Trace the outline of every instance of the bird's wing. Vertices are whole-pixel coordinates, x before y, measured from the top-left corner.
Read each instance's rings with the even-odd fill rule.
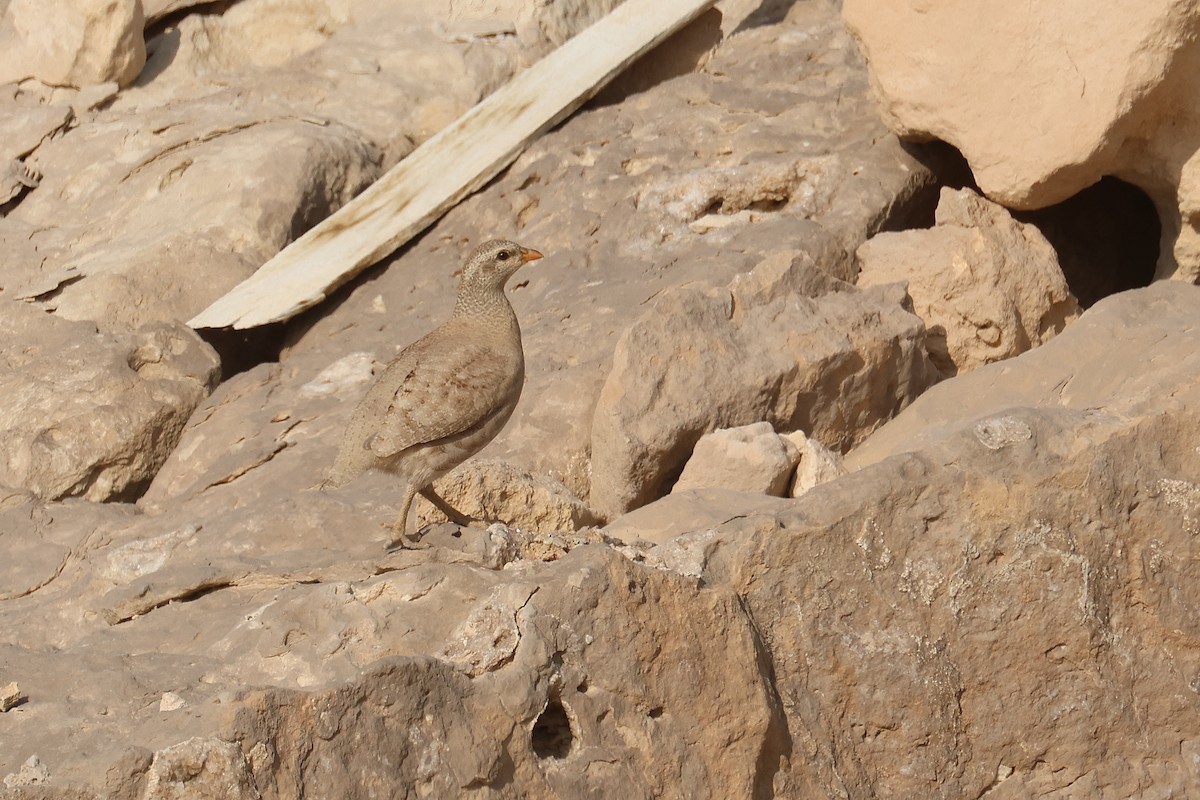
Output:
[[[394,389],[380,428],[368,441],[369,448],[379,457],[389,457],[415,445],[427,443],[471,429],[511,402],[516,376],[510,359],[506,359],[492,346],[484,342],[465,342],[447,350],[436,347],[414,347],[403,352],[386,370],[396,370],[391,376],[380,376]]]

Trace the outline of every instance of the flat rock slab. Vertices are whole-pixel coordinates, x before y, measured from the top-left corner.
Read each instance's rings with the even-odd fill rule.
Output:
[[[1200,371],[1200,330],[1195,325],[1200,316],[1200,288],[1176,282],[1160,282],[1145,288],[1117,294],[1097,303],[1053,341],[1012,361],[992,365],[929,390],[902,416],[890,422],[848,455],[846,466],[853,469],[872,464],[894,454],[923,448],[968,429],[984,445],[999,447],[1024,436],[1021,422],[1007,422],[1010,409],[1033,408],[1068,409],[1136,418],[1176,404],[1175,396],[1192,385]]]

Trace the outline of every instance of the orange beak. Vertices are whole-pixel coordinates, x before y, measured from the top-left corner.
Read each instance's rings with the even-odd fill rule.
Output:
[[[526,248],[522,248],[521,258],[522,264],[541,259],[544,257],[542,253],[536,250]]]

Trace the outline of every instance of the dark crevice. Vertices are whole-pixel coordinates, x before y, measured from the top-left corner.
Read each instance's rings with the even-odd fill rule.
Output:
[[[542,713],[534,724],[531,734],[531,742],[535,755],[540,759],[561,759],[570,754],[575,738],[570,718],[560,698],[551,697]]]
[[[1111,294],[1148,285],[1153,280],[1160,250],[1161,222],[1151,199],[1135,186],[1112,176],[1107,176],[1063,202],[1037,210],[1011,212],[1016,220],[1036,226],[1056,250],[1063,273],[1072,292],[1084,309]],[[936,183],[915,193],[906,204],[897,207],[880,228],[885,231],[932,228],[941,188],[968,189],[982,195],[966,160],[958,150],[948,143],[934,141],[926,143],[902,143],[905,150],[936,174]]]
[[[1153,281],[1160,252],[1161,223],[1154,204],[1145,193],[1133,185],[1114,177],[1107,176],[1063,202],[1038,210],[1012,212],[1016,219],[1036,226],[1056,250],[1063,273],[1072,292],[1085,309],[1111,294],[1148,285]]]
[[[261,364],[278,361],[284,342],[286,327],[285,323],[274,323],[245,330],[223,329],[199,329],[198,333],[219,355],[221,366],[221,382]]]

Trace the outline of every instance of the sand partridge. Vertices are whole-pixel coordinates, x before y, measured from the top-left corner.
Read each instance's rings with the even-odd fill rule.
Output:
[[[524,383],[524,359],[518,320],[504,292],[506,282],[522,264],[542,258],[542,253],[501,239],[482,243],[469,257],[461,276],[453,315],[448,321],[401,351],[384,369],[351,416],[336,461],[322,488],[342,486],[372,467],[390,472],[406,481],[398,519],[394,522],[395,545],[404,546],[407,519],[414,496],[419,492],[460,525],[466,520],[432,490],[431,483],[479,451],[499,433],[516,407]]]

